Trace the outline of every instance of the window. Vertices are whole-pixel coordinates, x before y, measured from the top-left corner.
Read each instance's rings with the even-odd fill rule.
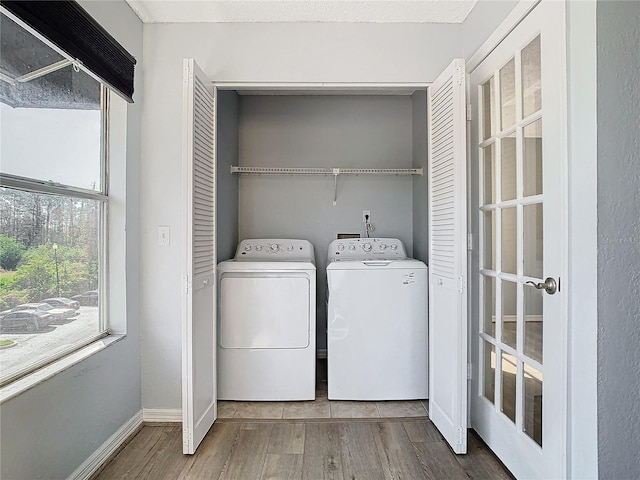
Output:
[[[109,90],[92,76],[8,16],[3,13],[0,17],[1,50],[0,70],[0,346],[0,386],[5,384],[106,334],[106,241],[108,201],[107,138]]]

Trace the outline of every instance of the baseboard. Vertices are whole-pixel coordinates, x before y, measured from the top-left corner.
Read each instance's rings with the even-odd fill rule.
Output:
[[[68,478],[68,480],[85,480],[90,478],[110,457],[114,453],[132,436],[136,434],[143,424],[143,412],[141,411],[136,414],[122,426],[105,442],[72,474]]]
[[[143,409],[142,413],[143,417],[143,421],[146,423],[181,423],[183,419],[182,416],[182,409]]]

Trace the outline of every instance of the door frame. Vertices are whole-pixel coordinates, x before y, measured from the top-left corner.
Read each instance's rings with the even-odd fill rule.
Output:
[[[564,95],[562,108],[566,130],[563,137],[565,163],[562,168],[563,190],[562,208],[566,227],[563,240],[565,264],[561,267],[562,285],[566,295],[563,310],[566,320],[564,329],[566,346],[565,375],[566,380],[565,403],[565,473],[568,478],[598,478],[597,399],[597,200],[596,45],[596,2],[571,2],[560,0],[564,5],[563,39],[564,69],[562,76]],[[478,280],[479,252],[477,248],[479,230],[478,215],[469,215],[468,231],[472,233],[468,275],[471,280],[469,291],[469,346],[474,378],[478,378],[477,343],[472,341],[474,325],[478,323],[479,311]],[[471,73],[542,0],[521,0],[500,25],[467,62],[467,73]],[[468,192],[469,211],[477,207],[479,166],[473,161],[475,155],[471,135],[472,129],[468,129]],[[475,104],[471,104],[471,117],[476,121],[477,99]],[[467,81],[467,99],[472,100],[471,84]]]

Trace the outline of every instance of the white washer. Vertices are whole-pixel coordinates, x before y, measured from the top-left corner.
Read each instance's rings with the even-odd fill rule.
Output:
[[[305,240],[277,239],[251,239],[242,241],[238,246],[234,260],[221,262],[218,266],[219,307],[218,312],[218,399],[252,401],[315,400],[316,332],[316,271],[313,245]]]
[[[407,257],[401,240],[388,238],[359,238],[333,241],[329,246],[327,268],[328,300],[327,313],[328,381],[328,398],[335,400],[403,400],[428,398],[428,269],[424,263]]]

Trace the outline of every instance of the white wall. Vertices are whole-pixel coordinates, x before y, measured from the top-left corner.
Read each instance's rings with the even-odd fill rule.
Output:
[[[463,25],[420,24],[148,24],[144,26],[145,109],[143,116],[143,141],[141,176],[141,245],[143,404],[145,408],[175,409],[181,406],[181,377],[180,324],[182,243],[179,230],[182,223],[180,182],[181,166],[182,58],[193,57],[212,80],[236,82],[430,82],[456,57],[464,56]],[[171,246],[157,247],[156,229],[159,224],[172,227]],[[501,19],[489,17],[479,28],[491,30],[492,21],[496,26]]]
[[[126,306],[127,337],[1,405],[0,412],[1,435],[0,444],[1,465],[0,477],[4,479],[67,478],[114,433],[141,410],[141,380],[139,318],[139,276],[138,193],[140,145],[140,125],[142,98],[141,65],[139,62],[136,77],[135,104],[129,106],[127,114],[126,209],[126,266],[127,300]],[[80,4],[97,20],[141,63],[142,57],[142,24],[124,1],[84,1]],[[125,259],[119,260],[124,270]]]

